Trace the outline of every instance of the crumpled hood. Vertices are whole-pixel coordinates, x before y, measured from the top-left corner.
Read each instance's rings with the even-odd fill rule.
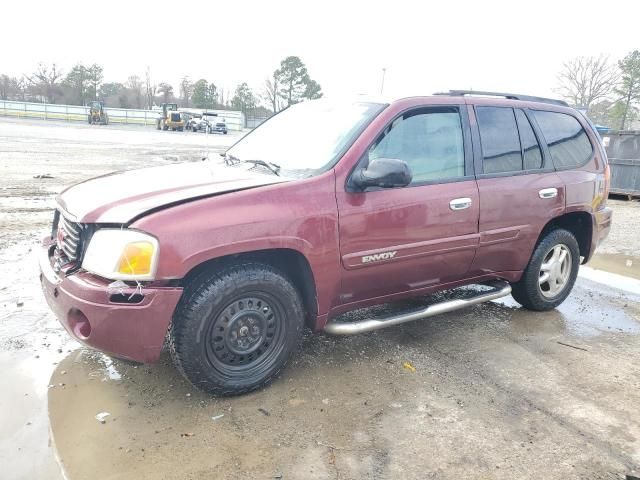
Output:
[[[179,203],[193,199],[286,181],[280,177],[248,171],[243,167],[230,167],[223,164],[216,164],[208,160],[199,162],[175,164],[117,172],[94,178],[72,186],[64,190],[57,198],[59,205],[78,222],[87,223],[110,223],[125,224],[149,211],[168,205]]]

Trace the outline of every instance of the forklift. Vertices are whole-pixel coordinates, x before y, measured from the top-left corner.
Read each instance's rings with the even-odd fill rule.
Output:
[[[178,107],[177,103],[162,103],[161,106],[162,111],[161,116],[157,119],[156,124],[157,130],[173,130],[184,131],[185,121],[180,112],[178,112]]]
[[[104,108],[104,102],[100,101],[90,101],[87,106],[89,107],[88,120],[88,124],[95,124],[108,125],[109,121],[108,116]]]

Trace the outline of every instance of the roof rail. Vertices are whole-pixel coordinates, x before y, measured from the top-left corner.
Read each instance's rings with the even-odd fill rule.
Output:
[[[526,95],[508,93],[492,92],[469,90],[449,90],[449,92],[440,92],[433,94],[436,95],[463,96],[467,95],[490,96],[503,97],[507,99],[535,102],[554,104],[561,106],[569,106],[568,103],[562,100]]]

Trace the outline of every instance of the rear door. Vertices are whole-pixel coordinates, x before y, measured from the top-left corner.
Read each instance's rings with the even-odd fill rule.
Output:
[[[565,194],[563,182],[556,173],[541,135],[528,109],[483,105],[469,106],[476,157],[476,170],[480,201],[479,233],[480,241],[476,257],[471,268],[471,274],[478,275],[495,272],[520,271],[526,266],[540,232],[549,220],[562,213],[565,206]]]
[[[401,188],[373,188],[363,192],[352,192],[338,188],[337,195],[340,224],[340,247],[344,273],[339,302],[345,304],[403,292],[411,291],[457,280],[465,276],[474,257],[478,240],[478,216],[479,212],[478,191],[473,173],[471,140],[465,105],[421,107],[404,112],[390,121],[361,159],[359,166],[375,158],[396,158],[406,162],[413,173],[413,181],[409,186]]]

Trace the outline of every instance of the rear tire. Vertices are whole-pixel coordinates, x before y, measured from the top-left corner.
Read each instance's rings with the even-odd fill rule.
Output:
[[[174,315],[169,334],[169,347],[174,362],[180,372],[197,388],[216,395],[235,395],[245,393],[265,386],[279,374],[297,347],[303,328],[303,306],[298,291],[284,274],[269,265],[258,263],[246,263],[225,268],[215,273],[207,272],[195,278],[186,288]]]
[[[525,308],[536,311],[545,311],[553,309],[562,303],[571,292],[578,273],[580,262],[580,253],[578,243],[574,235],[569,231],[562,229],[557,229],[549,232],[538,244],[520,280],[512,285],[512,297]]]

